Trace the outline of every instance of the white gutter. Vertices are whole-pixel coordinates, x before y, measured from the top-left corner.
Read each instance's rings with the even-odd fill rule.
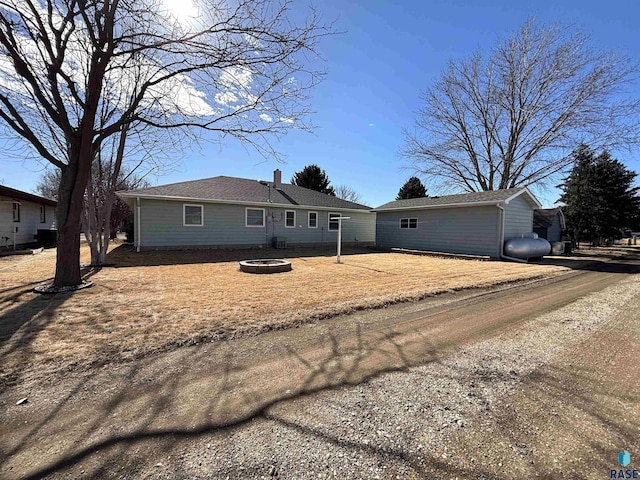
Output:
[[[141,225],[140,214],[141,210],[140,203],[140,197],[136,197],[137,207],[137,246],[136,251],[140,253],[141,243]]]
[[[500,241],[499,250],[500,258],[521,263],[528,263],[528,260],[521,259],[514,257],[504,255],[504,231],[505,209],[500,205],[496,205],[500,211],[499,218],[500,236],[499,234]]]

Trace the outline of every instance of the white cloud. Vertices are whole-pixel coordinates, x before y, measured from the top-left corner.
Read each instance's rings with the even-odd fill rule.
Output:
[[[293,124],[294,122],[294,120],[290,118],[286,117],[281,117],[280,116],[279,121],[284,123]]]
[[[214,98],[217,103],[227,106],[238,101],[238,97],[232,92],[228,91],[224,92],[220,92],[216,94]]]
[[[267,114],[263,113],[264,114],[260,114],[259,117],[260,119],[266,122],[272,122],[272,117]]]
[[[368,125],[369,127],[373,127],[376,125],[373,123],[369,123]]]
[[[225,89],[244,89],[249,90],[252,79],[252,73],[248,68],[232,66],[224,69],[219,78],[220,82]]]

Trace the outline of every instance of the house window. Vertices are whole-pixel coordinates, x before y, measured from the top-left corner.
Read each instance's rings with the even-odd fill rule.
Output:
[[[285,228],[295,228],[296,224],[296,212],[292,210],[286,210],[285,213]]]
[[[317,228],[318,226],[318,213],[316,212],[308,212],[308,228]]]
[[[264,227],[265,223],[265,210],[261,208],[246,208],[245,221],[245,227]]]
[[[183,204],[183,226],[203,226],[203,205]]]
[[[20,222],[20,203],[18,202],[13,202],[13,222]]]
[[[339,213],[331,213],[331,211],[328,215],[328,230],[331,231],[338,231],[339,227],[339,221],[336,219],[340,218],[341,214]]]
[[[418,222],[417,218],[401,218],[400,221],[400,228],[403,229],[417,229]]]
[[[40,223],[45,223],[46,221],[46,208],[44,205],[40,205]]]

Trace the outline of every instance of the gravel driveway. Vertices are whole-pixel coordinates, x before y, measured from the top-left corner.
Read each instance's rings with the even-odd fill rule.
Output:
[[[162,465],[143,473],[142,478],[277,478],[293,479],[316,478],[384,479],[391,478],[608,478],[608,468],[616,468],[616,452],[625,448],[640,453],[640,390],[636,382],[627,408],[636,409],[627,437],[612,426],[601,428],[604,419],[594,414],[563,419],[558,412],[565,407],[563,398],[550,398],[548,402],[517,403],[519,394],[532,388],[542,394],[550,387],[544,383],[544,372],[562,366],[568,382],[583,370],[600,367],[599,344],[590,344],[589,339],[622,319],[625,327],[633,330],[638,344],[640,277],[636,276],[551,313],[529,321],[519,329],[459,350],[446,358],[403,372],[387,373],[362,385],[320,392],[295,402],[282,403],[268,409],[265,416],[227,434],[204,439],[176,458],[157,458]],[[569,445],[555,452],[539,422],[550,414],[568,437],[571,430],[583,432],[600,425],[605,444],[598,447],[582,439],[582,445]],[[567,363],[573,349],[589,347],[586,362]],[[503,430],[499,424],[503,417],[517,412],[518,422]],[[639,358],[630,353],[637,379]],[[582,450],[577,458],[565,456],[572,449]]]

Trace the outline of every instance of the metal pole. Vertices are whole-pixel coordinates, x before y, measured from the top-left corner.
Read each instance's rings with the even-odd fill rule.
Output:
[[[340,255],[341,257],[341,230],[342,218],[340,215],[339,220],[338,236],[337,249],[337,259],[336,263],[340,264],[341,262]]]
[[[337,259],[336,263],[340,264],[341,262],[341,230],[342,220],[348,220],[352,217],[343,217],[341,216],[337,218],[339,223],[338,233],[337,252]]]
[[[136,198],[137,208],[137,245],[136,252],[140,252],[141,246],[141,219],[140,217],[141,213],[140,198],[138,197]]]

